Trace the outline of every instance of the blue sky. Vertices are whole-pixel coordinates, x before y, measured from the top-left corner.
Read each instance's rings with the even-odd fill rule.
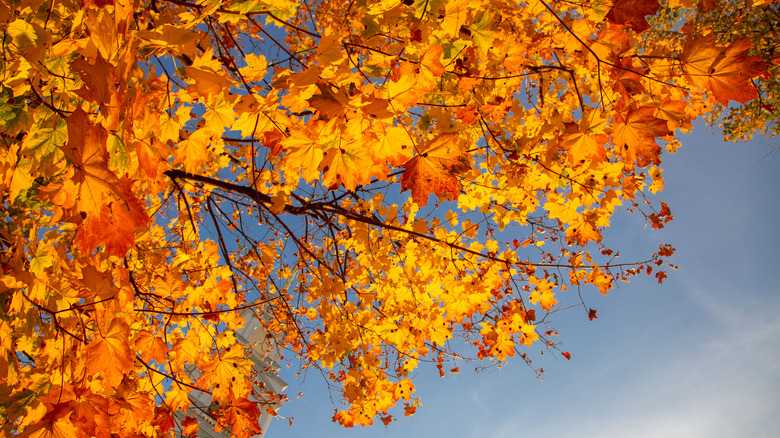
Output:
[[[296,418],[291,427],[282,419],[272,422],[267,437],[381,437],[436,436],[492,438],[526,436],[576,437],[780,437],[780,308],[780,289],[776,277],[780,236],[776,229],[780,216],[780,155],[771,155],[779,140],[756,139],[746,143],[727,143],[699,123],[694,135],[682,136],[683,148],[664,159],[665,192],[660,198],[669,204],[676,219],[663,230],[642,229],[641,217],[623,214],[605,236],[608,246],[620,249],[624,260],[636,260],[668,241],[678,250],[671,262],[680,266],[660,287],[652,277],[636,278],[605,296],[589,293],[587,306],[598,309],[599,320],[589,321],[581,308],[557,314],[555,327],[561,332],[562,350],[571,352],[571,361],[547,353],[534,363],[546,370],[543,381],[538,380],[522,361],[511,361],[501,369],[477,373],[466,363],[459,374],[439,378],[435,367],[421,367],[416,377],[417,395],[423,403],[414,417],[401,418],[386,428],[381,423],[367,428],[346,429],[330,421],[334,408],[321,377],[311,374],[304,383],[285,373],[291,395],[304,391],[303,397],[284,406],[280,414]]]

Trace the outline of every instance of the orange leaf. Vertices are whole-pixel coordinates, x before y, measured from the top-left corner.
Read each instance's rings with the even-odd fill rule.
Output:
[[[82,271],[83,278],[82,282],[85,288],[81,295],[87,297],[96,297],[99,299],[109,299],[116,294],[116,288],[114,287],[110,277],[97,269],[92,265],[87,265]]]
[[[189,417],[188,415],[182,423],[182,427],[183,429],[182,434],[184,435],[193,436],[197,433],[199,429],[199,425],[197,419],[194,417]]]
[[[103,105],[109,103],[111,94],[109,83],[113,82],[111,76],[112,76],[111,65],[98,55],[94,65],[89,63],[85,58],[79,58],[70,63],[73,70],[78,73],[84,84],[82,88],[75,91],[79,96],[87,100]]]
[[[656,142],[656,138],[665,135],[669,132],[666,121],[653,116],[655,110],[651,107],[639,107],[630,106],[617,114],[612,121],[613,132],[612,139],[615,146],[619,148],[621,155],[626,163],[636,163],[642,166],[646,164],[656,162],[661,149]],[[618,105],[619,109],[623,105]]]
[[[411,393],[415,391],[415,388],[410,379],[404,379],[396,385],[393,396],[395,400],[403,399],[404,400],[411,400]]]
[[[186,171],[191,172],[197,172],[203,165],[209,161],[209,148],[211,141],[211,134],[205,129],[199,129],[191,133],[182,130],[180,133],[182,140],[178,142],[175,154],[175,163],[183,163]]]
[[[413,143],[408,132],[400,126],[391,126],[386,128],[378,136],[378,141],[372,144],[372,151],[373,158],[376,164],[381,164],[385,162],[391,166],[399,166],[409,160],[414,151]]]
[[[87,370],[94,374],[101,373],[108,387],[117,387],[122,380],[124,373],[132,369],[133,361],[133,355],[128,344],[130,327],[119,318],[113,318],[103,330],[87,347]]]
[[[460,191],[460,183],[459,176],[470,168],[467,156],[462,151],[457,143],[457,136],[453,134],[443,134],[430,141],[425,149],[402,166],[406,169],[401,179],[402,191],[411,190],[413,199],[422,206],[427,204],[429,195],[434,192],[440,200],[450,200],[458,196]]]
[[[726,105],[732,100],[743,103],[758,97],[756,88],[751,84],[750,79],[766,73],[766,65],[761,59],[747,54],[753,48],[749,38],[737,39],[726,47],[715,44],[713,36],[702,38],[688,39],[683,50],[682,59],[686,72],[694,83],[712,92],[719,103]]]
[[[84,432],[92,436],[101,436],[97,433],[103,430],[110,430],[110,416],[108,412],[110,403],[108,399],[89,390],[82,392],[78,390],[75,410],[71,417],[72,421]]]
[[[168,351],[168,347],[163,340],[147,330],[138,331],[138,338],[135,343],[136,350],[140,351],[142,357],[145,361],[154,360],[159,364],[163,362]]]
[[[92,124],[83,110],[77,109],[66,119],[68,131],[68,145],[60,147],[75,169],[73,180],[78,189],[78,194],[76,204],[77,211],[89,214],[98,211],[105,203],[121,199],[121,195],[117,187],[120,186],[118,177],[108,168],[108,152],[106,148],[107,133],[102,126]]]
[[[308,100],[310,106],[318,111],[320,117],[326,120],[338,117],[343,116],[349,108],[349,98],[344,87],[335,87],[327,82],[320,81],[316,85],[320,92],[319,94],[312,95]]]
[[[187,67],[186,72],[187,76],[195,81],[195,84],[187,88],[195,94],[203,96],[208,96],[221,93],[228,89],[230,85],[230,81],[224,76],[213,72],[192,67]]]
[[[244,398],[237,399],[230,394],[228,405],[213,414],[220,424],[225,425],[230,425],[233,435],[239,437],[248,437],[260,435],[262,431],[257,419],[261,416],[257,403]]]
[[[567,151],[568,160],[573,164],[579,163],[587,159],[599,161],[604,161],[606,158],[606,151],[605,144],[608,140],[607,136],[603,135],[603,130],[606,124],[607,119],[602,117],[601,112],[593,112],[583,116],[579,124],[573,123],[565,123],[565,132],[560,138],[560,147]]]
[[[654,115],[661,119],[667,120],[667,126],[670,131],[674,131],[678,127],[688,131],[692,126],[690,118],[685,112],[685,108],[687,107],[687,103],[682,101],[677,101],[667,98],[659,104],[657,109]]]
[[[137,228],[144,228],[150,220],[142,203],[133,195],[129,186],[130,181],[123,178],[121,182],[122,186],[122,200],[118,202],[111,202],[101,207],[97,214],[90,215],[82,222],[77,233],[76,244],[84,251],[91,252],[94,248],[104,245],[107,254],[124,257],[129,249],[135,245],[135,232]]]
[[[78,436],[78,430],[71,421],[71,414],[73,411],[73,404],[72,403],[60,403],[49,409],[46,415],[35,424],[25,430],[21,436],[25,438],[68,438]]]

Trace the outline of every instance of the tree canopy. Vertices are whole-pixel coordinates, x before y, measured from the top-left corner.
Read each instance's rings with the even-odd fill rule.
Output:
[[[655,197],[663,189],[661,158],[680,146],[674,134],[690,130],[692,120],[730,110],[726,134],[737,138],[756,129],[775,129],[778,98],[776,42],[772,37],[779,6],[769,1],[631,0],[627,1],[381,0],[13,0],[0,4],[3,37],[0,172],[0,417],[4,434],[39,437],[148,436],[196,432],[193,411],[204,412],[238,437],[257,434],[260,411],[275,408],[285,397],[256,386],[248,352],[235,336],[250,308],[260,320],[271,347],[283,350],[287,363],[321,373],[341,396],[333,420],[349,427],[413,414],[418,406],[413,377],[421,363],[434,363],[442,375],[472,361],[499,363],[512,359],[532,363],[537,346],[558,352],[553,313],[564,305],[578,305],[586,319],[598,318],[583,298],[643,273],[664,280],[673,247],[648,248],[646,259],[623,261],[601,236],[619,210],[642,216],[653,229],[673,220],[669,206]],[[194,392],[212,400],[207,407],[192,402]]]

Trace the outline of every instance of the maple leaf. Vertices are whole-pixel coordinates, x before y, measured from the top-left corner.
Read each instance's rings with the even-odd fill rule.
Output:
[[[107,430],[110,430],[109,416],[110,403],[109,399],[97,394],[90,390],[83,391],[77,390],[75,392],[76,403],[75,410],[72,415],[73,423],[82,431],[97,437],[105,436]]]
[[[645,16],[656,14],[660,7],[658,0],[616,0],[608,13],[607,12],[606,18],[614,23],[628,25],[638,33],[648,30],[649,26]]]
[[[446,70],[440,60],[443,49],[442,45],[433,45],[422,54],[420,61],[420,79],[428,84],[432,84],[438,81],[441,76]]]
[[[143,392],[138,390],[135,383],[132,379],[124,379],[116,390],[114,395],[114,399],[119,405],[119,410],[118,415],[114,406],[111,421],[116,424],[127,424],[132,421],[151,422],[154,418],[154,402],[147,397]]]
[[[35,425],[29,428],[25,429],[23,436],[33,438],[69,438],[77,435],[77,428],[72,422],[69,417],[73,410],[72,403],[59,403],[49,409],[45,416]]]
[[[365,147],[356,143],[352,143],[338,148],[329,148],[324,150],[321,165],[323,173],[323,182],[327,187],[335,189],[342,183],[347,190],[354,190],[356,186],[366,184],[370,181],[373,161]]]
[[[685,131],[689,130],[692,126],[692,123],[685,113],[686,103],[682,101],[675,101],[668,98],[659,104],[655,116],[661,119],[667,120],[667,126],[669,131],[673,131],[677,128],[680,128]]]
[[[119,178],[108,167],[108,152],[106,148],[107,133],[102,126],[92,124],[83,110],[78,109],[66,119],[68,134],[68,143],[60,148],[75,169],[73,180],[77,188],[76,208],[80,212],[90,213],[98,211],[105,203],[121,200],[121,194],[116,187],[120,187]]]
[[[199,429],[199,425],[198,421],[195,417],[187,416],[182,423],[182,434],[188,436],[195,436]]]
[[[215,357],[210,361],[205,363],[202,369],[203,373],[197,381],[208,387],[213,387],[212,396],[215,401],[226,400],[232,396],[238,398],[246,397],[250,389],[246,384],[246,377],[252,364],[245,354],[241,345],[233,345],[225,352]]]
[[[323,82],[319,82],[315,84],[321,93],[312,95],[308,100],[310,106],[318,111],[321,117],[327,120],[337,117],[343,116],[349,109],[349,99],[344,88],[338,88],[334,89],[331,84]]]
[[[456,37],[459,33],[460,29],[466,21],[469,13],[470,0],[455,0],[455,1],[447,2],[443,19],[442,30],[445,34],[449,34],[450,37]]]
[[[422,92],[416,89],[417,81],[417,76],[415,72],[418,68],[415,64],[408,62],[402,62],[398,68],[394,69],[392,79],[385,87],[387,94],[386,96],[394,107],[402,109],[407,107],[416,101],[418,97]],[[428,86],[433,85],[430,76]]]
[[[186,73],[188,77],[194,80],[195,84],[189,87],[192,88],[192,92],[202,96],[210,96],[215,94],[219,94],[229,87],[230,81],[222,75],[208,70],[192,67],[186,67]]]
[[[176,411],[186,411],[189,404],[191,403],[188,396],[189,393],[185,390],[183,386],[177,385],[173,385],[170,390],[165,392],[165,402],[168,407],[175,412]]]
[[[604,145],[608,141],[608,137],[604,133],[607,122],[600,111],[595,111],[582,118],[579,124],[569,123],[565,124],[565,132],[560,138],[561,147],[568,152],[567,156],[570,162],[574,164],[588,159],[602,161],[606,159],[606,149]]]
[[[449,200],[458,196],[460,189],[460,175],[469,169],[470,165],[466,156],[457,144],[458,137],[454,134],[443,134],[428,142],[425,147],[419,149],[419,153],[403,165],[405,171],[401,179],[402,191],[411,190],[413,199],[420,205],[427,205],[429,194],[434,193],[441,200]]]
[[[201,169],[203,165],[209,162],[210,155],[209,148],[212,136],[206,129],[199,129],[191,133],[182,130],[180,133],[182,140],[177,144],[177,148],[174,155],[176,163],[182,163],[186,171],[191,172],[196,172]]]
[[[408,132],[400,126],[389,126],[376,136],[379,137],[377,142],[372,144],[372,155],[376,163],[380,164],[384,162],[391,166],[400,166],[409,160],[414,152],[414,146]]]
[[[411,393],[415,391],[415,388],[410,379],[404,379],[396,385],[394,392],[394,396],[395,400],[403,399],[404,400],[411,400]]]
[[[137,36],[146,41],[144,44],[150,47],[157,47],[166,49],[171,51],[177,55],[193,56],[197,51],[199,34],[190,29],[182,28],[168,23],[151,29],[141,29],[137,32]]]
[[[140,351],[142,358],[146,361],[154,360],[158,363],[163,363],[168,351],[168,346],[158,337],[148,330],[143,330],[136,333],[137,339],[135,342],[136,349]]]
[[[110,85],[113,85],[111,64],[104,60],[102,57],[98,56],[94,64],[90,64],[85,58],[77,58],[70,64],[74,71],[78,72],[84,84],[82,88],[76,91],[79,96],[89,101],[97,103],[101,105],[101,110],[105,111],[106,107],[105,105],[111,102],[112,92]],[[114,102],[115,106],[119,102]]]
[[[534,292],[531,295],[529,300],[534,304],[540,304],[542,308],[548,311],[551,311],[553,306],[557,304],[557,300],[554,298],[555,294],[552,290],[553,284],[548,282],[546,279],[539,279],[535,277],[530,277],[529,282],[535,286]]]
[[[627,57],[621,57],[616,64],[614,69],[611,72],[611,78],[615,81],[613,87],[615,91],[620,93],[629,98],[636,95],[643,95],[648,93],[642,81],[643,77],[648,73],[647,69],[634,65],[633,58]]]
[[[103,320],[101,332],[87,347],[87,370],[95,374],[102,374],[108,387],[117,387],[123,378],[124,372],[132,367],[133,356],[128,343],[130,326],[119,318],[110,318],[107,323]]]
[[[598,160],[604,160],[606,157],[606,149],[604,146],[608,140],[607,136],[602,134],[592,135],[580,132],[575,129],[561,136],[562,147],[568,151],[568,158],[571,163],[580,163],[587,159]]]
[[[610,24],[599,32],[598,37],[592,46],[592,50],[600,59],[607,60],[613,60],[620,59],[621,56],[632,49],[628,32],[626,26],[615,24]]]
[[[106,300],[115,296],[116,290],[112,282],[110,277],[103,272],[99,271],[94,265],[87,265],[81,272],[83,277],[82,282],[85,290],[81,295],[86,297],[91,296],[95,296],[102,300]]]
[[[743,38],[733,41],[726,47],[716,44],[712,35],[707,37],[688,39],[683,49],[682,59],[687,76],[696,84],[712,92],[718,102],[726,106],[730,100],[744,103],[758,96],[756,88],[749,80],[766,73],[766,65],[760,58],[747,55],[753,47],[749,39]]]
[[[43,61],[45,56],[46,47],[51,45],[51,36],[39,23],[31,23],[21,18],[16,18],[15,20],[7,24],[7,32],[10,37],[13,44],[20,54],[26,58],[29,62],[34,63]]]
[[[173,414],[170,410],[162,406],[158,406],[156,409],[152,425],[162,433],[167,433],[176,426],[174,419]]]
[[[597,269],[593,269],[589,275],[588,274],[588,279],[590,283],[599,288],[600,292],[605,295],[607,294],[608,290],[612,288],[612,283],[613,279],[607,275],[604,271]]]
[[[118,183],[122,186],[121,201],[112,201],[103,206],[94,214],[89,215],[80,225],[76,238],[76,245],[88,252],[103,244],[107,254],[122,257],[135,245],[135,233],[137,229],[146,227],[150,220],[142,203],[136,199],[129,186],[130,181],[124,178]]]
[[[260,412],[256,403],[245,398],[237,399],[230,394],[226,405],[212,414],[220,424],[230,425],[232,433],[236,436],[243,436],[250,437],[262,434],[262,430],[257,420],[260,416]]]
[[[300,172],[301,177],[308,181],[312,181],[317,179],[319,175],[319,168],[324,156],[324,152],[321,143],[324,140],[315,129],[310,127],[303,130],[295,130],[291,135],[280,140],[280,144],[287,150],[287,165]],[[336,123],[334,119],[324,132],[332,132],[330,128]]]
[[[241,69],[241,73],[245,80],[251,82],[251,81],[260,80],[267,74],[268,63],[263,55],[257,55],[253,53],[249,53],[244,59],[248,65]]]
[[[647,163],[658,161],[658,155],[661,149],[656,142],[656,138],[666,135],[669,131],[665,120],[654,117],[655,109],[649,106],[641,107],[628,106],[622,105],[622,108],[613,119],[611,125],[613,129],[612,141],[619,150],[624,161],[628,163],[637,163],[641,166]]]

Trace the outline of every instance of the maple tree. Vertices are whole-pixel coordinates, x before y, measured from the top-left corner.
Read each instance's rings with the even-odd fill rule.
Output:
[[[419,407],[412,378],[421,362],[433,362],[440,372],[465,360],[505,361],[514,356],[531,364],[530,346],[557,349],[548,316],[564,303],[579,303],[589,320],[598,318],[581,297],[590,288],[605,294],[618,282],[643,272],[662,281],[672,246],[664,245],[643,261],[617,262],[618,252],[602,243],[602,233],[619,208],[644,216],[654,229],[673,219],[669,206],[652,198],[663,186],[661,156],[679,147],[674,133],[689,131],[693,119],[710,113],[714,105],[746,104],[743,120],[776,107],[777,58],[771,40],[737,30],[712,33],[718,12],[739,13],[746,30],[753,14],[777,15],[777,4],[769,1],[725,2],[682,0],[583,1],[423,0],[91,0],[77,1],[14,0],[0,5],[3,46],[1,127],[0,322],[0,414],[3,434],[26,436],[157,436],[198,430],[191,413],[199,409],[237,436],[252,436],[261,409],[273,409],[284,397],[252,385],[252,364],[234,332],[245,323],[239,311],[254,308],[273,343],[303,367],[320,371],[342,395],[334,420],[346,426],[392,421],[396,404],[409,416]],[[208,394],[211,406],[195,406],[190,393]]]

